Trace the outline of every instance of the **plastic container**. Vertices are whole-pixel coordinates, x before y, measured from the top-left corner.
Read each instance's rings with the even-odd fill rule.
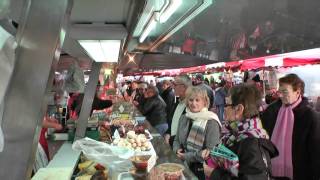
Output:
[[[147,117],[141,116],[137,116],[136,118],[135,116],[135,120],[139,126],[140,123],[141,124],[143,124],[146,118]]]

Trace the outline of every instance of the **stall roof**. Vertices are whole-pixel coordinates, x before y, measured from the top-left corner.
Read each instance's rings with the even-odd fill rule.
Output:
[[[242,70],[252,70],[267,67],[289,67],[305,65],[312,64],[320,64],[320,48],[314,48],[316,49],[312,49],[281,54],[269,56],[260,57],[238,61],[233,61],[224,63],[212,64],[206,66],[207,70],[209,68],[229,68],[238,67]]]
[[[135,56],[130,59],[131,58],[126,58],[125,60],[120,63],[119,67],[121,71],[125,74],[137,72],[140,72],[156,70],[171,69],[181,68],[185,68],[204,65],[208,64],[212,64],[213,61],[211,60],[206,59],[194,56],[181,54],[136,54]]]

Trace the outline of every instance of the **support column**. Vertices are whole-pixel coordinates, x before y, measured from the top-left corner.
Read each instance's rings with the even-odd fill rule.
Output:
[[[94,97],[96,92],[96,89],[99,78],[100,71],[102,64],[102,63],[97,62],[93,62],[89,79],[87,86],[85,88],[84,96],[79,117],[77,124],[75,136],[75,140],[81,139],[81,138],[85,137],[85,134],[88,122],[88,118],[89,118],[93,102]]]
[[[65,28],[68,22],[70,16],[73,0],[26,0],[24,10],[21,16],[17,37],[18,46],[16,54],[16,59],[14,71],[4,101],[4,109],[2,127],[4,132],[5,142],[4,150],[0,155],[0,175],[1,179],[30,179],[32,168],[38,143],[39,135],[44,114],[44,101],[46,88],[53,60],[59,58],[60,54],[60,49],[65,36]]]

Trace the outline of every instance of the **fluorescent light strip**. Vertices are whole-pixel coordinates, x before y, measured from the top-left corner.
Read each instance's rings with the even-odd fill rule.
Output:
[[[143,28],[148,22],[148,21],[152,16],[154,11],[154,7],[152,6],[151,6],[145,11],[147,11],[146,15],[146,19],[145,17],[144,21],[139,21],[138,25],[137,25],[136,29],[133,34],[134,36],[138,36],[142,33],[143,29]]]
[[[119,53],[121,42],[120,40],[79,40],[80,45],[84,48],[87,53],[94,61],[99,62],[118,62]]]
[[[159,22],[162,23],[166,22],[170,17],[179,7],[182,3],[182,0],[170,0],[170,4],[169,5],[162,14],[160,14]]]
[[[151,47],[151,51],[155,49],[163,42],[173,35],[174,33],[180,29],[189,22],[195,17],[202,12],[207,8],[214,2],[212,1],[216,2],[216,0],[203,0],[203,3],[189,15],[176,26],[167,34],[161,40],[161,41],[156,42],[156,44]]]
[[[149,21],[141,35],[139,39],[139,42],[142,43],[145,39],[156,26],[157,22],[155,18],[155,14],[154,14]]]

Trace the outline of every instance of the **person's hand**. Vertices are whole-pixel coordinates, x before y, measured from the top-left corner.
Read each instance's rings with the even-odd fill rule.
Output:
[[[58,120],[54,118],[46,116],[45,116],[42,123],[42,127],[47,128],[53,128],[57,130],[61,130],[63,128],[61,124],[59,124]]]
[[[185,156],[185,153],[182,152],[184,152],[183,149],[182,150],[181,148],[177,150],[177,153],[176,153],[179,159],[184,160]]]
[[[165,143],[168,144],[169,144],[170,136],[170,134],[165,134],[164,137]]]
[[[201,157],[205,160],[207,160],[208,159],[210,154],[210,150],[208,149],[204,149],[201,153]]]
[[[214,168],[209,167],[209,166],[204,163],[203,162],[204,174],[207,176],[205,177],[210,177],[212,173],[214,170]]]
[[[133,103],[136,107],[137,106],[140,104],[136,101],[133,101]]]

